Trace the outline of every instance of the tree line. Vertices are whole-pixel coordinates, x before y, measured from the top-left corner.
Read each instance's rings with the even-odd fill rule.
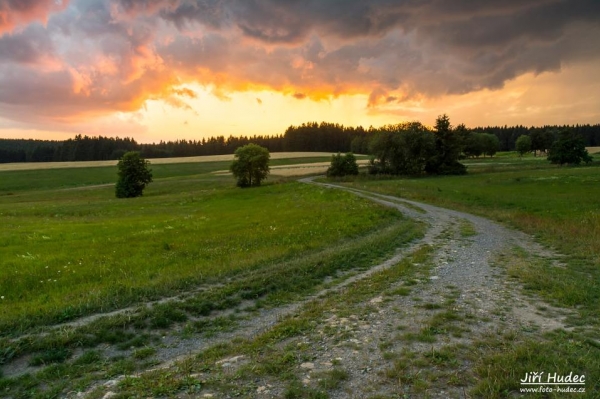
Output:
[[[0,139],[0,163],[19,162],[119,160],[127,151],[137,151],[145,158],[183,157],[192,156],[233,154],[237,148],[252,143],[266,148],[271,152],[293,151],[320,152],[339,152],[370,153],[369,144],[380,132],[388,130],[393,124],[377,128],[349,127],[340,124],[311,122],[289,127],[280,135],[231,136],[227,137],[221,136],[192,140],[162,141],[150,144],[140,144],[131,138],[114,138],[110,137],[78,135],[71,139],[64,141]],[[532,139],[532,152],[546,151],[557,136],[558,132],[567,129],[582,137],[586,146],[600,146],[600,124],[592,125],[529,127],[520,126],[488,127],[468,128],[460,124],[454,130],[461,138],[463,156],[474,157],[492,155],[497,151],[515,150],[517,138],[525,134]]]

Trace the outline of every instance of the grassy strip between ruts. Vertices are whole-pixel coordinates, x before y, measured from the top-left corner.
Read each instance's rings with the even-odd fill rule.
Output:
[[[32,337],[18,341],[4,341],[2,351],[17,356],[32,352],[36,354],[33,359],[40,359],[47,367],[35,374],[0,380],[0,390],[9,390],[15,397],[48,397],[59,396],[68,390],[82,389],[96,379],[102,380],[148,368],[157,341],[154,332],[158,330],[162,334],[165,329],[179,329],[197,334],[211,327],[211,323],[221,322],[222,318],[210,319],[211,312],[236,308],[243,300],[261,298],[260,306],[278,305],[298,300],[322,285],[325,277],[336,276],[339,272],[361,270],[372,266],[421,234],[421,228],[408,221],[398,220],[392,225],[363,237],[356,238],[341,245],[281,264],[274,264],[252,272],[183,301],[159,305],[138,313],[102,319],[83,327],[60,329],[45,337]],[[93,349],[101,343],[116,345],[123,355],[115,357],[105,357],[101,350]],[[81,356],[70,359],[73,352],[84,349]],[[141,345],[141,349],[130,349]]]
[[[199,395],[203,392],[216,392],[236,396],[250,395],[257,390],[255,379],[271,378],[285,383],[286,389],[282,396],[286,398],[328,398],[328,390],[336,389],[348,378],[348,374],[339,366],[321,375],[319,387],[309,387],[301,382],[295,370],[302,362],[312,360],[303,357],[303,353],[310,348],[289,340],[313,332],[319,321],[326,317],[332,309],[356,306],[361,306],[367,299],[386,291],[400,280],[412,278],[419,268],[414,265],[429,262],[432,248],[428,246],[423,246],[394,266],[376,273],[367,278],[352,283],[340,291],[330,293],[324,297],[307,303],[298,314],[283,319],[270,330],[252,339],[245,339],[214,347],[195,356],[187,358],[166,369],[151,371],[135,376],[127,377],[119,383],[117,387],[111,389],[117,398],[143,397],[148,395],[161,396],[173,396],[179,393],[188,393],[192,395]],[[219,362],[223,358],[241,355],[250,359],[248,364],[235,371],[235,376],[223,372]],[[106,392],[106,388],[102,387],[91,394],[90,399],[101,398]]]

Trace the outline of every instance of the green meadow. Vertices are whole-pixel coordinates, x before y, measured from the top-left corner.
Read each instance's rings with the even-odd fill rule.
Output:
[[[195,390],[203,384],[187,374],[209,371],[220,358],[242,354],[262,358],[248,375],[290,379],[285,397],[330,397],[324,392],[340,386],[349,374],[326,375],[323,391],[308,391],[289,372],[289,362],[300,363],[297,346],[283,352],[287,340],[312,332],[319,317],[335,308],[343,309],[383,294],[410,295],[419,265],[432,263],[433,247],[424,246],[392,268],[351,284],[351,297],[342,291],[311,301],[299,315],[282,319],[264,333],[212,347],[175,367],[143,373],[161,363],[153,356],[165,348],[161,340],[170,333],[181,338],[209,337],[235,329],[238,323],[259,311],[296,303],[359,272],[371,268],[423,234],[424,226],[404,218],[400,213],[344,191],[300,183],[292,179],[271,177],[262,188],[238,189],[232,177],[211,173],[229,168],[229,162],[153,165],[154,180],[139,199],[115,199],[116,167],[106,167],[0,172],[0,366],[26,362],[32,371],[23,375],[0,374],[0,391],[24,398],[53,398],[88,389],[97,382],[129,375],[118,385],[123,397],[168,397]],[[550,261],[514,248],[497,256],[495,265],[527,292],[553,305],[570,310],[567,329],[548,333],[502,332],[476,342],[453,355],[443,351],[436,359],[436,368],[455,367],[451,356],[467,360],[471,397],[500,398],[514,395],[519,376],[531,370],[587,370],[591,379],[600,372],[598,361],[600,306],[600,164],[565,168],[550,165],[541,157],[520,158],[509,152],[494,157],[466,161],[469,175],[416,178],[393,178],[362,175],[339,184],[442,206],[484,216],[534,236],[540,243],[557,250],[562,267],[552,267]],[[132,310],[76,325],[51,328],[58,324],[124,308]],[[386,377],[400,381],[410,359],[400,358]],[[218,373],[219,382],[228,390],[245,381],[242,373],[233,379]],[[322,162],[322,158],[272,160],[273,165]],[[465,238],[476,233],[467,222],[458,227]],[[599,384],[589,379],[587,397],[592,397]],[[391,289],[397,278],[406,280],[404,287]],[[411,346],[408,333],[394,338]],[[443,304],[424,304],[425,309],[439,309]],[[453,316],[451,300],[444,316]]]
[[[104,167],[4,172],[0,173],[0,258],[2,262],[0,269],[0,330],[2,335],[11,335],[26,331],[33,327],[68,321],[88,314],[113,310],[173,295],[207,283],[213,283],[276,262],[281,262],[325,248],[388,226],[400,218],[399,214],[337,190],[326,190],[291,181],[272,179],[264,188],[243,190],[236,188],[231,177],[210,175],[211,171],[227,169],[229,162],[158,165],[152,166],[155,181],[148,186],[143,197],[134,199],[115,199],[113,186],[94,186],[115,181],[117,167]]]
[[[0,171],[0,197],[4,195],[13,195],[19,192],[37,190],[69,188],[112,183],[117,181],[117,167],[77,167],[65,169],[58,173],[56,169],[44,169],[45,164],[41,163],[40,169],[28,170]],[[199,162],[164,164],[152,164],[151,168],[155,179],[191,177],[202,175],[222,170],[228,170],[232,161],[214,161],[212,162]],[[319,157],[311,157],[276,159],[270,161],[271,166],[312,163],[329,161],[330,157],[317,156]]]

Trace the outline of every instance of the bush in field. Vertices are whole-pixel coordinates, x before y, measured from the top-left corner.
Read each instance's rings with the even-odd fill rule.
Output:
[[[585,144],[582,137],[569,129],[566,129],[560,132],[558,140],[554,142],[548,153],[547,159],[553,164],[557,164],[561,165],[566,164],[580,164],[582,161],[588,163],[592,161],[592,159],[585,148]]]
[[[119,177],[116,186],[116,198],[129,198],[142,196],[144,189],[148,183],[152,182],[152,173],[150,168],[149,170],[149,162],[140,156],[138,152],[132,151],[124,154],[118,163],[118,175]]]
[[[517,138],[515,146],[517,151],[521,157],[525,154],[531,151],[531,138],[527,135],[522,135]]]
[[[229,169],[237,179],[237,186],[242,187],[260,186],[262,180],[266,178],[269,172],[269,167],[270,155],[268,149],[252,143],[237,148],[235,152],[234,159]]]
[[[331,163],[329,168],[327,170],[326,175],[329,177],[340,177],[348,175],[358,175],[358,165],[355,157],[353,153],[347,153],[343,156],[339,153],[336,155],[332,155]]]

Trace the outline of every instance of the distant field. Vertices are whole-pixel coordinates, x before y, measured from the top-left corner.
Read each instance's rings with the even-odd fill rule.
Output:
[[[596,154],[600,153],[600,147],[586,147],[586,150],[591,154]]]
[[[330,161],[326,162],[302,163],[287,165],[276,165],[270,167],[270,175],[275,176],[287,177],[302,176],[318,174],[325,174],[330,164]],[[366,159],[358,159],[356,163],[360,166],[364,166],[370,162]],[[221,170],[219,171],[213,172],[218,175],[227,175],[231,172],[227,170]]]
[[[117,179],[117,169],[115,165],[105,166],[84,167],[78,162],[64,163],[65,167],[57,168],[10,170],[6,169],[0,173],[0,195],[15,195],[23,191],[31,190],[62,189],[115,183]],[[158,159],[150,161],[154,179],[177,178],[215,178],[204,174],[213,172],[222,171],[229,183],[234,180],[227,171],[232,161],[230,156],[218,156],[216,157],[194,157],[203,160],[196,162],[189,162],[190,158],[171,158],[172,163],[163,163],[154,161],[164,161],[170,159]],[[313,153],[290,153],[292,158],[284,158],[282,153],[275,153],[270,163],[274,171],[272,180],[278,176],[293,175],[311,173],[320,173],[327,168],[320,165],[316,170],[311,168],[312,164],[326,165],[331,158],[331,154]],[[230,159],[218,161],[213,159],[229,157]],[[13,165],[18,168],[19,164],[5,164],[6,167]],[[43,163],[30,165],[44,167]],[[286,172],[285,167],[291,168],[292,172]]]
[[[92,161],[70,162],[46,162],[16,163],[0,164],[0,171],[29,170],[67,168],[83,168],[113,166],[119,161],[113,160],[107,161]],[[150,163],[155,165],[181,163],[212,163],[216,162],[229,161],[233,160],[233,155],[228,155],[198,156],[193,157],[159,158],[149,159]],[[308,152],[274,152],[270,154],[272,160],[303,158],[316,158],[323,157],[330,158],[332,153]]]

